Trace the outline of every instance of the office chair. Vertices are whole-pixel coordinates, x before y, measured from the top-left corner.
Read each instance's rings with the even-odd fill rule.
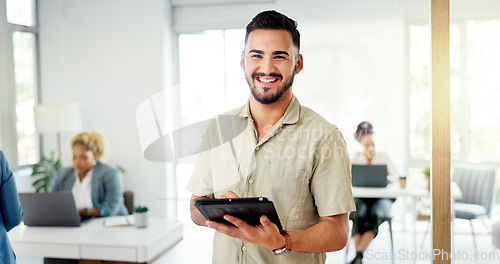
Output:
[[[392,218],[391,216],[387,216],[383,219],[388,223],[389,227],[389,229],[391,244],[391,251],[392,255],[391,256],[392,264],[396,263],[395,262],[394,257],[394,243],[393,239],[392,224]]]
[[[489,217],[491,213],[495,178],[495,169],[491,168],[455,167],[453,172],[452,179],[454,181],[458,184],[463,194],[462,199],[456,201],[453,206],[456,218],[468,220],[471,226],[472,233],[475,252],[477,252],[477,248],[472,220],[475,219],[483,219]]]
[[[494,224],[492,228],[492,243],[495,248],[500,249],[500,221]]]
[[[134,206],[134,194],[132,191],[128,190],[127,190],[125,191],[124,192],[124,202],[127,209],[129,213],[129,214],[133,214]]]

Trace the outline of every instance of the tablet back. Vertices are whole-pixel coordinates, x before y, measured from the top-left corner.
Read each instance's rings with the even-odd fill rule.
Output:
[[[273,203],[264,197],[257,197],[255,198],[245,198],[223,199],[200,199],[195,201],[195,205],[205,218],[209,220],[226,224],[231,225],[231,223],[222,218],[225,215],[231,215],[241,219],[251,225],[260,225],[260,217],[265,214],[270,220],[278,226],[279,230],[282,230],[282,226]]]

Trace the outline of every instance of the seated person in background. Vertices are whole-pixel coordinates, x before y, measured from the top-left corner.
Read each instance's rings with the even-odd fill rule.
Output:
[[[362,263],[363,254],[372,240],[375,238],[378,232],[378,226],[384,221],[384,217],[389,216],[392,204],[392,200],[385,198],[355,198],[355,202],[357,211],[351,212],[350,217],[353,222],[352,238],[355,243],[356,252],[356,257],[350,264],[358,264]],[[351,160],[352,164],[367,165],[386,165],[388,170],[388,174],[394,176],[398,176],[398,172],[386,153],[376,151],[373,139],[373,126],[368,122],[364,121],[358,125],[355,135],[355,138],[362,144],[363,150],[354,154]]]
[[[77,207],[82,217],[95,217],[106,216],[129,215],[124,203],[123,192],[123,186],[121,176],[118,170],[108,165],[101,163],[100,160],[104,152],[104,140],[103,136],[95,132],[83,132],[74,136],[71,141],[71,145],[73,153],[73,166],[61,169],[58,173],[56,180],[52,188],[52,192],[70,191],[73,193]]]
[[[23,212],[18,195],[14,176],[2,151],[0,151],[0,263],[16,263],[15,255],[11,247],[7,234],[7,232],[19,224],[23,219]]]

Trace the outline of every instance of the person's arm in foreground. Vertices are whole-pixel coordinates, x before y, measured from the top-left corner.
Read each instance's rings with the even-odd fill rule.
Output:
[[[18,225],[23,219],[23,214],[22,207],[20,203],[15,182],[14,176],[3,154],[0,150],[0,211],[1,209],[0,215],[3,219],[2,220],[7,231]]]
[[[348,223],[348,214],[344,213],[331,216],[321,217],[319,223],[306,229],[292,232],[288,232],[290,237],[289,245],[291,251],[312,252],[327,252],[339,250],[346,246],[349,228]],[[206,199],[206,197],[198,197],[193,195],[191,201],[191,216],[194,223],[203,226],[207,226],[227,235],[233,237],[252,243],[256,244],[271,250],[282,248],[286,245],[284,236],[280,234],[278,227],[265,216],[260,217],[261,225],[257,226],[252,226],[240,219],[229,215],[223,216],[226,220],[234,224],[236,227],[229,226],[224,224],[206,220],[193,204],[196,199]],[[220,198],[239,198],[236,194],[229,192]]]

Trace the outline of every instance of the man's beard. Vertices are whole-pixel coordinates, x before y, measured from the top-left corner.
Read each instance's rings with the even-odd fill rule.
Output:
[[[270,104],[274,103],[282,97],[291,87],[293,83],[295,74],[295,68],[289,80],[283,84],[283,86],[277,88],[275,94],[270,95],[266,97],[267,96],[259,96],[256,86],[253,84],[253,80],[256,80],[256,76],[266,76],[265,74],[261,73],[253,73],[251,77],[251,81],[245,74],[245,77],[249,86],[251,92],[256,101],[257,101],[262,104]],[[269,76],[274,77],[280,77],[282,81],[283,80],[282,75],[270,73]]]

